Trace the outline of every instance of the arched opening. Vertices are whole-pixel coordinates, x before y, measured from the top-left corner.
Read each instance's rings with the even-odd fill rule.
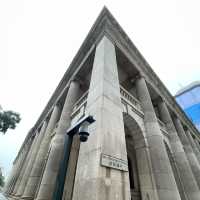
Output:
[[[141,129],[135,120],[129,115],[125,113],[123,115],[124,119],[125,137],[126,141],[127,155],[128,165],[129,175],[129,179],[131,195],[131,200],[141,200],[141,196],[139,178],[138,168],[137,157],[136,146],[139,138],[139,141],[142,136],[142,132]]]
[[[165,146],[168,156],[172,169],[174,176],[177,186],[180,195],[182,200],[186,200],[186,194],[185,194],[183,186],[181,180],[178,168],[177,167],[175,160],[171,151],[167,143],[164,141]]]
[[[132,167],[131,161],[129,157],[128,158],[128,164],[129,176],[130,188],[133,189],[134,189],[134,177]]]

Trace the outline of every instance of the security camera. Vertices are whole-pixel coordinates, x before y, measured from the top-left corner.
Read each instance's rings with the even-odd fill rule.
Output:
[[[89,134],[90,135],[88,131],[88,126],[94,122],[95,120],[92,115],[91,117],[89,114],[89,116],[85,116],[78,121],[74,126],[70,128],[67,132],[68,135],[74,137],[72,136],[78,132],[78,133],[80,137],[80,141],[82,142],[86,142],[88,138]]]
[[[86,121],[82,124],[81,125],[79,129],[79,133],[78,131],[80,137],[80,141],[82,142],[86,142],[88,138],[89,134],[88,129],[88,127],[90,123]]]

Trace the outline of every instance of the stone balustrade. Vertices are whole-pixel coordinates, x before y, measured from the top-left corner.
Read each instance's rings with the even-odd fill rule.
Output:
[[[88,91],[87,91],[77,100],[78,101],[74,104],[73,109],[71,116],[72,120],[72,124],[82,117],[84,115],[87,101],[88,93]]]
[[[120,93],[122,97],[123,98],[130,103],[139,110],[142,111],[141,105],[138,99],[136,98],[132,95],[125,89],[121,86],[120,87]]]
[[[142,109],[139,100],[137,99],[121,86],[120,87],[120,92],[123,104],[127,104],[138,111],[142,113]],[[88,91],[86,91],[77,101],[74,105],[73,107],[73,111],[71,115],[72,119],[73,119],[81,114],[84,114],[84,109],[82,108],[86,106],[86,104],[88,95]]]
[[[135,112],[137,114],[141,117],[143,117],[143,113],[140,102],[139,101],[139,100],[132,95],[126,90],[121,86],[120,87],[121,100],[124,110],[124,112],[127,112],[128,111],[128,107],[130,108],[129,111],[131,108],[131,111]]]
[[[88,95],[88,91],[86,91],[76,102],[73,107],[72,116],[74,112],[75,113],[78,109],[81,109],[79,108],[83,106],[83,105],[87,100]]]

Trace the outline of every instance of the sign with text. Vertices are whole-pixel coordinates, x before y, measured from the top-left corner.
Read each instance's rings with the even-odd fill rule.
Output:
[[[123,171],[128,171],[128,165],[127,161],[113,157],[109,155],[103,154],[101,154],[101,165],[107,167],[117,169]]]

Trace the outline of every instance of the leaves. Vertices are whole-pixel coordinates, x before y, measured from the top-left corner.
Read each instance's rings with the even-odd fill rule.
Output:
[[[1,131],[4,135],[6,133],[8,129],[15,129],[17,123],[19,123],[21,119],[19,114],[15,112],[11,111],[0,111],[0,133]]]
[[[3,187],[5,182],[4,180],[4,176],[0,173],[0,186]]]

